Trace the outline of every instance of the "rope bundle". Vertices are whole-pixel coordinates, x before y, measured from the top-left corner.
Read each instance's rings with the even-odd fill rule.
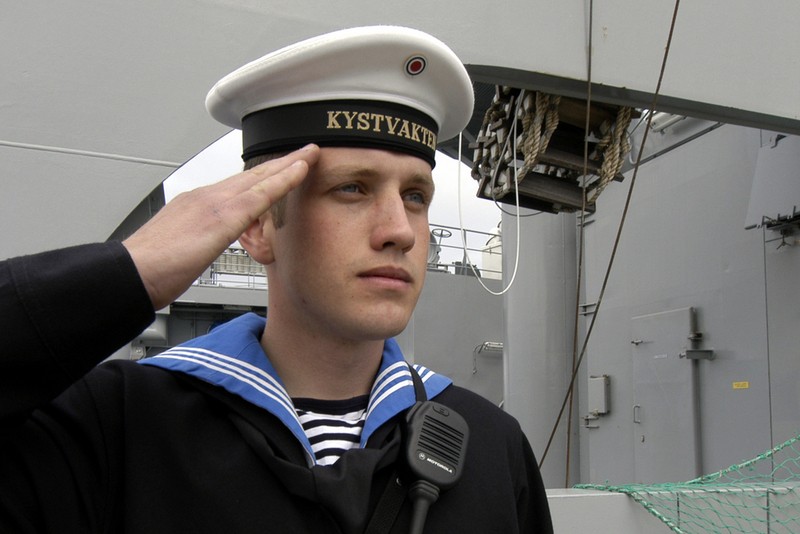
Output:
[[[485,184],[484,193],[488,198],[497,198],[508,192],[515,178],[520,181],[541,165],[548,164],[548,169],[538,171],[543,174],[576,177],[579,173],[574,169],[564,173],[557,164],[548,163],[546,155],[548,147],[559,126],[559,108],[562,100],[560,96],[497,86],[494,100],[486,111],[476,143],[472,147],[474,151],[472,177]],[[623,107],[618,110],[616,118],[595,147],[594,158],[602,161],[597,172],[598,178],[591,186],[586,202],[593,203],[605,188],[619,173],[630,148],[627,132],[632,116],[632,108]],[[512,168],[519,159],[522,163],[517,169]]]

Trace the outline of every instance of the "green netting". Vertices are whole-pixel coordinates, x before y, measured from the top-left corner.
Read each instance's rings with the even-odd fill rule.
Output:
[[[652,514],[661,520],[674,532],[687,534],[726,533],[800,533],[800,436],[797,436],[749,461],[684,483],[609,485],[588,484],[575,486],[579,488],[601,490],[625,493],[641,504]]]

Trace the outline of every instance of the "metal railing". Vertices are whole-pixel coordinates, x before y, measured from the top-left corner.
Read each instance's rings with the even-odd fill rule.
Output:
[[[462,232],[460,228],[444,225],[431,224],[428,265],[428,270],[439,271],[445,271],[452,274],[472,276],[476,274],[485,278],[502,279],[502,246],[500,234],[466,229]],[[471,262],[475,268],[474,272],[470,264]]]
[[[244,249],[230,247],[219,256],[197,281],[195,285],[226,287],[230,288],[267,289],[267,280],[264,266],[252,259]]]

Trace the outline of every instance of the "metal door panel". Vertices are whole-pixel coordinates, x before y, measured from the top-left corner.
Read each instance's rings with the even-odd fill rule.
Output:
[[[694,311],[691,307],[635,317],[631,320],[634,390],[634,403],[631,414],[634,420],[635,479],[637,483],[673,482],[689,480],[700,475],[696,372],[696,363],[680,356],[690,345],[689,336],[694,330]]]

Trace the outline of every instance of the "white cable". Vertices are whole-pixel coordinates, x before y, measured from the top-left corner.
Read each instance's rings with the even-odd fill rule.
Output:
[[[515,215],[516,225],[516,246],[514,267],[511,278],[507,286],[498,292],[490,289],[484,284],[482,280],[469,257],[466,241],[466,231],[464,227],[462,215],[461,192],[461,177],[462,135],[459,133],[458,146],[458,160],[459,162],[457,176],[458,184],[458,204],[459,225],[462,239],[462,248],[465,259],[475,275],[475,277],[483,288],[492,295],[499,296],[505,294],[512,286],[515,280],[518,270],[520,250],[520,208],[518,186],[519,181],[516,157],[517,117],[517,113],[525,91],[521,91],[513,117],[512,131],[509,135],[513,135],[513,152],[515,192],[515,201],[516,211]],[[499,167],[499,160],[491,186],[492,191],[494,191],[494,185]],[[507,136],[504,149],[500,154],[501,159],[508,146],[509,139]]]

